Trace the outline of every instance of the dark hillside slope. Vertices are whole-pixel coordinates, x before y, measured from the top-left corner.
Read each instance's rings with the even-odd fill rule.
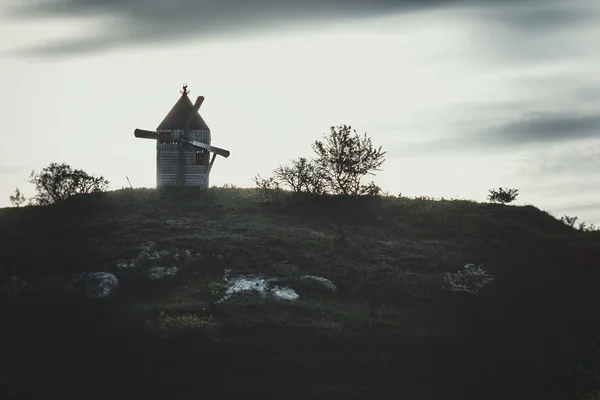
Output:
[[[115,399],[148,398],[198,399],[251,395],[293,398],[524,399],[571,399],[593,387],[599,355],[594,349],[600,334],[599,258],[600,238],[595,232],[578,232],[532,206],[516,207],[461,201],[435,201],[398,198],[331,199],[303,203],[267,201],[269,196],[258,190],[212,188],[205,192],[185,191],[127,190],[76,197],[54,206],[0,209],[0,280],[16,275],[29,283],[23,290],[0,293],[3,330],[0,334],[0,398]],[[300,297],[296,300],[280,300],[248,294],[234,296],[224,301],[226,271],[229,276],[258,275],[273,279],[274,285],[293,288]],[[454,273],[469,263],[480,265],[496,278],[477,296],[446,291],[445,272]],[[119,279],[119,288],[107,298],[89,299],[67,284],[76,273],[111,272]],[[152,281],[142,274],[143,263],[159,259],[163,267],[178,266],[178,275]],[[335,291],[302,276],[326,277],[336,285]],[[140,255],[149,248],[156,249],[156,256]]]

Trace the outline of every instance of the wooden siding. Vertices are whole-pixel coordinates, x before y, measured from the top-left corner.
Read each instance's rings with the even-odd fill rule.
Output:
[[[201,142],[210,145],[211,141],[211,135],[210,131],[202,130],[193,130],[188,132],[186,136],[188,140],[193,140]],[[183,130],[173,130],[163,133],[169,133],[174,140],[176,140],[182,137],[184,132]]]
[[[177,186],[177,177],[179,153],[179,145],[178,139],[184,136],[184,130],[173,130],[169,132],[174,142],[166,142],[157,139],[157,172],[156,183],[157,187],[173,186]],[[205,163],[202,165],[196,165],[196,147],[188,144],[183,144],[184,148],[184,186],[203,186],[205,182],[208,163],[208,153],[205,157]],[[193,130],[187,132],[186,137],[190,140],[198,141],[210,145],[211,137],[210,130]]]
[[[157,143],[157,187],[176,186],[176,179],[178,167],[179,151],[179,143]],[[196,149],[192,147],[186,147],[183,152],[185,165],[184,170],[184,186],[201,186],[205,183],[207,166],[205,165],[196,165]]]
[[[176,178],[178,158],[178,149],[177,144],[168,144],[162,143],[158,145],[157,154],[157,187],[172,186],[176,186]]]
[[[211,135],[210,131],[190,131],[188,134],[188,139],[190,140],[197,141],[210,145],[211,143]]]

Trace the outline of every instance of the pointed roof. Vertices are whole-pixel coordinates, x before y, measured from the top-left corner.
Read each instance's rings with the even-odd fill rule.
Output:
[[[180,98],[157,128],[156,131],[175,130],[184,130],[189,117],[190,113],[194,111],[194,105],[187,95],[188,91],[184,89]],[[194,112],[189,128],[191,130],[210,130],[206,123],[202,118],[198,112]]]

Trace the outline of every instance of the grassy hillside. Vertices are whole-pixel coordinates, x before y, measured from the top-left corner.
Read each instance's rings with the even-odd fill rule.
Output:
[[[584,398],[599,383],[596,344],[600,334],[600,297],[598,293],[600,232],[578,232],[534,207],[516,207],[461,201],[436,201],[399,198],[330,199],[299,204],[285,201],[271,202],[258,190],[213,188],[205,192],[185,191],[128,190],[76,197],[55,206],[0,210],[0,279],[17,275],[28,283],[16,293],[6,290],[0,295],[2,330],[0,334],[0,398],[29,399],[209,399],[259,395],[265,398],[550,399]],[[224,271],[231,275],[259,275],[273,279],[276,285],[293,288],[300,297],[295,302],[242,294],[220,302],[226,290]],[[459,271],[466,263],[480,264],[496,278],[481,294],[471,295],[446,291],[445,273]],[[119,278],[119,289],[107,298],[91,299],[65,287],[75,273],[112,272]],[[140,272],[156,259],[140,253],[151,243],[163,267],[178,266],[178,275],[152,281]],[[336,285],[336,291],[301,277],[309,274],[328,279]],[[138,267],[122,266],[138,259]]]

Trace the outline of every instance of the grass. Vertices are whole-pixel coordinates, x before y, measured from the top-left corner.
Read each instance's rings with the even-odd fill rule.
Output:
[[[0,209],[0,278],[18,275],[29,283],[20,294],[0,294],[2,325],[0,336],[0,398],[29,399],[230,398],[248,396],[299,398],[523,399],[574,399],[592,395],[597,382],[600,324],[597,259],[600,254],[600,237],[594,232],[578,232],[537,208],[481,204],[464,200],[409,199],[392,197],[353,199],[333,198],[296,203],[280,197],[275,200],[260,190],[213,188],[206,191],[130,189],[72,198],[54,206]],[[226,268],[236,274],[262,275],[294,288],[301,297],[296,301],[277,301],[244,294],[219,303],[225,291],[223,279]],[[56,282],[78,272],[114,272],[120,279],[120,289],[108,299],[90,299],[58,289]],[[481,266],[496,278],[481,294],[473,295],[444,291],[444,277],[470,263]],[[157,250],[189,252],[189,257],[165,257],[160,266],[178,266],[180,275],[152,282],[141,273],[158,261],[139,256],[141,247],[153,241]],[[330,279],[338,289],[334,291],[299,277],[310,274]],[[138,269],[123,270],[118,263],[139,259]]]

